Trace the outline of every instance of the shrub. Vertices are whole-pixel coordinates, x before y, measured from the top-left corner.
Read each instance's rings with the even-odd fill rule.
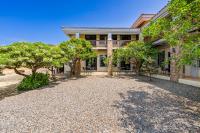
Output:
[[[17,88],[19,91],[23,91],[36,89],[38,88],[49,84],[49,76],[46,74],[40,73],[36,73],[34,74],[33,74],[24,78],[21,82]]]

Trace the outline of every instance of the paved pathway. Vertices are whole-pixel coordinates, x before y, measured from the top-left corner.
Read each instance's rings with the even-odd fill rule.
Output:
[[[195,133],[200,132],[200,90],[194,87],[176,84],[173,84],[167,81],[157,80],[150,82],[143,78],[134,78],[124,77],[118,78],[96,77],[87,77],[89,78],[72,79],[67,81],[63,81],[45,88],[38,90],[29,91],[15,96],[8,97],[0,101],[0,133],[9,132],[26,132],[47,133],[54,132],[56,133],[65,132],[69,133],[90,132],[112,132],[116,133],[120,132],[153,133],[167,133],[171,132],[182,133]]]

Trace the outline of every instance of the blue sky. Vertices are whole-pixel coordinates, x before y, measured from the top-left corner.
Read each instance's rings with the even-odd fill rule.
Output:
[[[78,26],[113,27],[130,27],[131,25],[137,18],[141,13],[154,13],[158,12],[161,8],[167,4],[168,0],[1,0],[0,9],[0,45],[6,45],[16,41],[31,41],[29,42],[41,41],[50,44],[57,44],[68,39],[61,30],[61,26]]]

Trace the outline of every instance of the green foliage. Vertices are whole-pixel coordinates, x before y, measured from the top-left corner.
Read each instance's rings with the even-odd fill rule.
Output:
[[[74,38],[68,41],[62,42],[59,46],[61,49],[64,54],[65,52],[65,58],[69,59],[70,60],[69,64],[71,68],[71,74],[74,75],[78,75],[76,76],[80,75],[80,61],[83,60],[89,59],[95,57],[96,55],[96,53],[92,50],[92,46],[90,42],[83,39],[76,39]]]
[[[49,76],[47,74],[39,73],[35,73],[33,74],[28,76],[23,79],[17,88],[19,91],[24,91],[36,89],[40,87],[42,87],[49,84]]]
[[[95,53],[93,52],[91,43],[90,42],[83,39],[73,39],[75,38],[72,39],[68,41],[63,42],[59,45],[62,51],[66,53],[66,56],[69,57],[67,58],[71,60],[78,59],[85,60],[90,58],[95,57]]]
[[[136,70],[137,74],[139,72],[142,65],[144,61],[148,59],[150,57],[151,57],[155,56],[157,51],[153,48],[152,47],[151,45],[143,42],[137,41],[138,42],[132,41],[134,42],[130,42],[127,46],[128,47],[124,47],[116,50],[113,55],[113,61],[114,63],[118,62],[117,63],[121,62],[121,60],[125,60],[127,63],[129,62],[135,65],[136,66]]]
[[[143,72],[148,74],[149,78],[150,82],[151,81],[151,77],[153,73],[154,74],[158,72],[157,68],[156,67],[156,61],[155,63],[156,60],[151,57],[147,57],[149,58],[145,59],[144,63],[142,64],[142,68],[141,68]]]
[[[25,75],[20,73],[17,69],[17,68],[24,67],[31,69],[34,74],[39,68],[55,66],[59,66],[63,63],[67,61],[67,59],[62,57],[64,54],[59,47],[55,46],[50,46],[41,42],[32,43],[26,42],[17,42],[8,46],[0,47],[0,57],[4,57],[3,59],[5,60],[1,61],[0,62],[2,64],[8,68],[14,69],[16,73],[25,76]]]
[[[181,49],[176,51],[180,53],[174,54],[172,59],[177,63],[177,67],[179,67],[183,65],[190,64],[194,61],[193,60],[199,59],[200,55],[200,46],[199,48],[200,40],[200,35],[199,31],[200,27],[200,9],[199,11],[200,4],[200,0],[171,0],[168,5],[168,10],[169,16],[164,18],[160,18],[155,21],[152,21],[149,26],[143,29],[143,36],[149,36],[153,38],[162,38],[166,40],[171,47],[174,47],[179,49]]]

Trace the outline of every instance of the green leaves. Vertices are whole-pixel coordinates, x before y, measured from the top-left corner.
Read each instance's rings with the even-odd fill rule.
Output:
[[[178,65],[180,65],[191,64],[191,60],[200,58],[198,52],[200,48],[196,46],[196,45],[200,44],[200,34],[198,30],[199,28],[200,30],[200,9],[199,11],[200,4],[200,0],[171,0],[168,5],[168,11],[169,15],[167,16],[168,17],[160,18],[154,21],[147,27],[143,29],[143,36],[148,37],[150,36],[153,42],[154,41],[156,37],[157,39],[161,38],[166,40],[171,47],[179,47],[181,52],[179,53],[177,57],[172,57],[177,61]],[[192,50],[193,52],[190,51]]]
[[[68,61],[69,60],[64,57],[64,54],[58,46],[50,46],[41,42],[30,43],[28,42],[17,42],[7,46],[0,47],[0,57],[2,57],[1,59],[4,59],[1,61],[0,59],[0,62],[3,66],[4,65],[9,68],[15,68],[24,67],[36,70],[43,67],[49,67],[53,66],[60,67],[62,63],[64,63]]]
[[[71,40],[64,42],[63,42],[58,46],[61,48],[62,52],[64,52],[66,57],[71,60],[78,59],[84,60],[90,58],[95,57],[96,55],[94,51],[92,50],[92,46],[90,42],[83,39],[71,39]]]
[[[131,63],[136,65],[141,66],[141,65],[144,61],[149,59],[150,57],[153,58],[156,56],[157,51],[153,48],[152,48],[151,44],[146,43],[138,41],[139,42],[132,41],[134,42],[130,42],[127,46],[128,47],[124,47],[116,50],[113,55],[113,61],[114,63],[118,62],[118,64],[121,60],[125,60],[127,62],[131,62]]]

